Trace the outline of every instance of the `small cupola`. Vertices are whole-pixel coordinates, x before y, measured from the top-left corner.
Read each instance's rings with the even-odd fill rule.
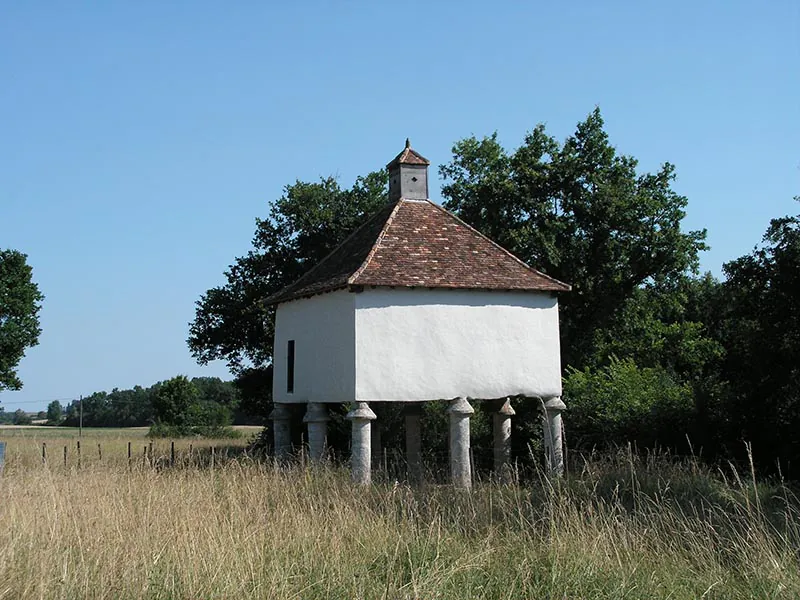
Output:
[[[401,198],[412,200],[428,200],[428,171],[429,161],[411,148],[410,142],[407,138],[404,150],[387,165],[389,177],[389,201],[393,202]]]

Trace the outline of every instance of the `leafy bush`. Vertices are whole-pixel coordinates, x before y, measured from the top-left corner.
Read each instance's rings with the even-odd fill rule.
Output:
[[[657,446],[684,447],[690,430],[694,406],[692,389],[688,385],[678,383],[662,368],[639,368],[631,358],[622,360],[612,357],[610,364],[602,368],[568,369],[564,382],[564,394],[568,409],[566,417],[571,446],[579,448],[606,447],[631,442],[641,448],[652,448]]]

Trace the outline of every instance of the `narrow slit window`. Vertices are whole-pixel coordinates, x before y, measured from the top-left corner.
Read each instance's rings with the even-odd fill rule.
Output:
[[[287,393],[293,393],[294,391],[295,356],[295,340],[288,340],[287,372]]]

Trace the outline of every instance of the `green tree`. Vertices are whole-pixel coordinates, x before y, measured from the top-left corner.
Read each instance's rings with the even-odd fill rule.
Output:
[[[38,315],[43,297],[32,277],[32,269],[26,262],[26,255],[14,250],[1,250],[0,255],[0,392],[5,389],[20,390],[23,384],[17,374],[17,366],[24,356],[26,349],[37,345],[40,332],[39,319]]]
[[[74,400],[67,405],[64,414],[65,417],[63,425],[67,426],[77,426],[79,416],[78,401]]]
[[[216,402],[203,399],[199,399],[188,407],[186,423],[193,427],[222,427],[232,424],[232,412],[230,408],[222,404]]]
[[[613,329],[625,305],[637,294],[637,290],[672,285],[676,280],[697,269],[699,251],[704,249],[705,231],[682,232],[680,227],[687,201],[670,187],[676,175],[673,165],[665,163],[657,173],[637,173],[637,161],[631,156],[619,155],[609,140],[598,108],[561,144],[540,125],[527,135],[522,146],[510,154],[499,143],[496,134],[481,140],[471,136],[454,144],[453,160],[439,169],[446,183],[442,189],[446,207],[525,261],[544,272],[573,285],[573,292],[560,296],[562,347],[565,363],[579,367],[596,362],[601,332]]]
[[[263,305],[263,300],[298,278],[325,256],[370,215],[387,202],[387,176],[385,172],[376,172],[358,178],[352,188],[344,190],[332,176],[314,183],[298,182],[286,187],[283,196],[271,205],[267,219],[257,219],[252,249],[247,255],[237,258],[225,273],[226,284],[207,291],[196,304],[196,316],[190,327],[188,344],[194,358],[202,365],[217,359],[226,361],[242,392],[242,408],[251,413],[265,415],[268,410],[271,384],[271,367],[274,311]]]
[[[233,383],[224,381],[217,377],[196,377],[191,380],[193,384],[197,387],[200,399],[206,402],[217,404],[226,408],[231,412],[237,408],[239,401],[239,391]]]
[[[83,405],[83,422],[84,426],[93,427],[101,427],[108,426],[114,422],[114,413],[109,392],[101,391],[103,392],[96,392],[88,396],[83,397],[82,401]]]
[[[609,327],[599,331],[596,336],[595,367],[606,364],[602,358],[609,356],[633,360],[638,368],[662,369],[676,384],[688,386],[694,399],[694,412],[691,429],[678,433],[688,435],[692,444],[710,458],[725,454],[725,425],[731,417],[727,406],[730,387],[723,370],[726,352],[720,333],[720,302],[724,297],[723,284],[707,273],[702,277],[682,277],[661,285],[639,288],[623,305]]]
[[[109,416],[108,426],[125,427],[144,426],[154,421],[154,413],[151,401],[152,392],[150,388],[146,389],[138,385],[130,389],[122,390],[115,388],[108,394]]]
[[[153,437],[167,437],[191,435],[197,435],[221,437],[235,437],[238,433],[228,427],[232,422],[232,412],[235,405],[235,394],[227,393],[224,385],[218,386],[209,378],[201,378],[199,387],[195,382],[182,375],[153,386],[152,403],[155,413],[155,423],[151,426],[149,435]],[[215,391],[216,395],[208,391]]]
[[[197,401],[199,394],[196,386],[185,376],[179,375],[161,384],[153,394],[152,403],[156,420],[162,424],[180,426],[189,424],[189,408]]]
[[[709,401],[718,391],[720,372],[724,351],[713,325],[715,318],[709,311],[710,304],[718,295],[721,284],[708,274],[701,278],[679,277],[658,286],[638,287],[618,310],[608,327],[597,331],[595,337],[595,363],[605,364],[605,357],[632,358],[638,367],[663,369],[677,382],[690,384],[699,403]]]
[[[773,219],[760,245],[750,254],[725,264],[724,294],[716,305],[721,339],[727,350],[723,374],[730,383],[730,397],[728,405],[730,431],[728,435],[733,451],[741,449],[743,440],[752,442],[755,458],[767,468],[774,468],[780,461],[786,474],[787,466],[800,462],[800,440],[797,435],[800,425],[800,215]]]
[[[48,404],[47,409],[46,416],[48,424],[53,425],[58,425],[62,422],[63,418],[63,410],[62,406],[58,400],[54,400]]]
[[[21,409],[17,409],[14,413],[13,422],[14,425],[31,425],[32,421],[31,417],[27,413]]]

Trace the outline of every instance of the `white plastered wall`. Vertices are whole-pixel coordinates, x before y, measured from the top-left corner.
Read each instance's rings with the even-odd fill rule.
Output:
[[[340,403],[353,401],[355,396],[355,294],[343,290],[284,303],[277,306],[274,354],[273,400],[280,403],[332,402]],[[287,393],[287,372],[288,340],[295,340],[294,393]]]
[[[557,299],[550,294],[461,290],[394,289],[378,288],[355,294],[356,364],[356,382],[355,399],[359,401],[420,401],[453,398],[459,396],[488,399],[516,395],[548,397],[561,395],[561,378]]]

